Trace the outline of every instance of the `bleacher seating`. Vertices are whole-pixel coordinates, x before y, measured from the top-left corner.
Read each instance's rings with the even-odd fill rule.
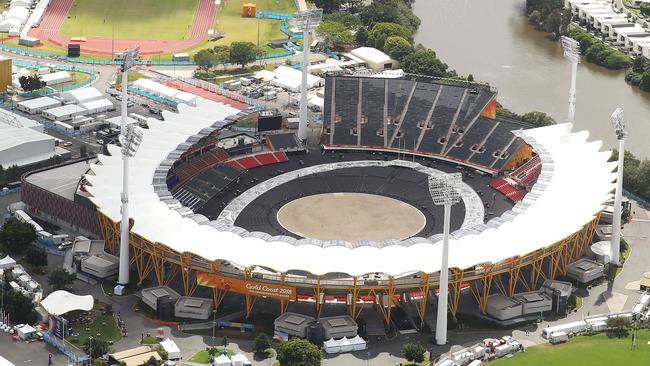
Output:
[[[510,174],[510,178],[518,184],[524,186],[535,181],[541,172],[542,165],[541,165],[541,158],[537,155],[516,169]]]
[[[526,194],[526,192],[518,189],[510,184],[505,178],[499,177],[490,182],[489,185],[492,188],[498,191],[513,202],[517,202],[523,199]]]
[[[510,132],[527,127],[516,121],[483,117],[481,113],[496,96],[495,91],[483,85],[409,76],[399,79],[391,79],[345,76],[327,76],[326,83],[324,118],[325,130],[324,143],[332,147],[369,147],[392,150],[413,151],[417,153],[450,158],[482,166],[493,171],[500,171],[524,142]]]

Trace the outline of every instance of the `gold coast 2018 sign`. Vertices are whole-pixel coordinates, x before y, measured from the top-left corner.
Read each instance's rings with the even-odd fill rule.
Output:
[[[197,272],[197,283],[202,286],[211,287],[223,290],[230,291],[257,296],[264,296],[288,300],[296,300],[296,288],[282,285],[234,278],[202,272]]]

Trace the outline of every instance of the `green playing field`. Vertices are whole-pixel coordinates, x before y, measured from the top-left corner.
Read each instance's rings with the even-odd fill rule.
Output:
[[[597,366],[623,365],[628,366],[645,366],[650,364],[650,331],[641,329],[637,334],[635,345],[633,348],[631,337],[625,338],[609,338],[603,334],[591,336],[582,336],[571,339],[568,343],[557,345],[540,345],[527,348],[525,353],[517,353],[511,358],[497,360],[489,364],[495,366],[578,366],[582,365]]]
[[[187,39],[190,35],[198,0],[80,0],[76,0],[61,30],[61,34],[67,36],[98,36],[128,39],[175,40]]]

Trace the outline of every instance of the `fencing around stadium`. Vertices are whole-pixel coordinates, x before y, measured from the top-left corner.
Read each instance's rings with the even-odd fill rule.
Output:
[[[12,46],[4,44],[0,44],[0,50],[6,51],[32,57],[47,58],[74,63],[78,63],[98,65],[121,65],[122,61],[118,60],[102,60],[68,57],[63,55],[51,53],[41,52],[24,48]],[[171,61],[149,60],[137,60],[135,64],[145,66],[172,66],[195,65],[197,64],[192,61]],[[260,54],[256,56],[257,60],[264,60],[276,58],[286,57],[294,54],[296,51],[289,50],[281,52],[268,54]]]

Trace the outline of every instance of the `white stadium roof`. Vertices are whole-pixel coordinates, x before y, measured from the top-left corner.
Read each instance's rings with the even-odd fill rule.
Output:
[[[209,260],[223,259],[243,267],[258,265],[281,271],[300,269],[316,275],[339,272],[355,276],[375,272],[398,275],[415,271],[436,272],[440,269],[441,242],[422,238],[412,238],[402,242],[396,241],[381,246],[340,242],[317,245],[312,239],[297,240],[286,237],[263,238],[252,234],[241,236],[231,231],[220,231],[207,219],[195,221],[195,215],[186,209],[179,211],[162,202],[157,192],[167,190],[165,183],[153,185],[154,175],[160,164],[183,143],[187,150],[187,139],[215,126],[214,122],[239,112],[231,107],[197,97],[197,107],[179,105],[179,113],[163,112],[164,122],[150,118],[141,146],[132,162],[130,176],[130,213],[135,222],[132,231],[150,241],[161,243],[180,253],[190,252]],[[589,142],[587,131],[567,134],[565,124],[517,132],[521,137],[535,149],[542,159],[542,173],[529,195],[502,216],[453,236],[450,246],[449,267],[468,268],[481,263],[496,262],[547,247],[577,232],[597,215],[613,189],[615,163],[608,162],[609,152],[600,152],[601,142]],[[99,163],[90,166],[93,173],[85,177],[93,185],[87,188],[99,210],[115,222],[120,221],[120,199],[122,168],[118,146],[109,145],[108,149],[112,156],[98,155]]]
[[[62,315],[70,311],[79,310],[90,311],[93,307],[94,301],[93,296],[89,295],[81,296],[73,294],[63,290],[57,290],[48,295],[40,304],[49,314],[56,315]]]

